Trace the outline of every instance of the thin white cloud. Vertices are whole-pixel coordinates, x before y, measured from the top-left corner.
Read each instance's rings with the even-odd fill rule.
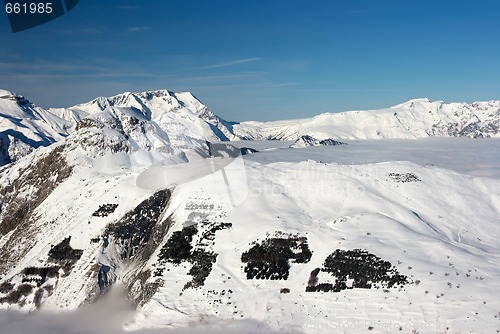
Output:
[[[135,26],[137,27],[132,27],[127,29],[127,32],[131,33],[143,31],[148,31],[152,29],[150,26]]]
[[[63,34],[89,34],[93,35],[100,34],[104,33],[104,31],[100,29],[96,28],[83,28],[85,29],[69,30],[57,30],[56,33]]]
[[[240,64],[253,62],[262,60],[262,58],[256,57],[252,58],[247,58],[239,59],[222,63],[220,63],[209,65],[202,67],[202,68],[206,69],[210,69],[226,67]]]

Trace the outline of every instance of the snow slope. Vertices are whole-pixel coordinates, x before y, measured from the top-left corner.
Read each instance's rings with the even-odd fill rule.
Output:
[[[399,326],[406,332],[417,331],[421,333],[492,332],[499,329],[498,309],[500,305],[494,296],[500,289],[498,264],[500,253],[497,244],[500,207],[500,178],[473,177],[444,168],[402,161],[355,165],[317,162],[312,160],[297,162],[279,162],[286,156],[293,157],[297,149],[285,148],[279,153],[272,151],[265,165],[258,162],[260,153],[252,155],[246,163],[249,194],[244,202],[230,211],[223,200],[209,210],[207,218],[232,223],[232,227],[217,234],[213,250],[219,254],[213,270],[201,290],[182,290],[190,266],[170,266],[167,274],[163,274],[164,285],[138,313],[130,328],[177,326],[209,318],[235,319],[250,317],[287,332],[319,333],[324,332],[352,333],[357,332],[378,332],[399,331]],[[414,284],[396,289],[355,289],[337,293],[306,293],[305,289],[311,270],[321,266],[326,257],[336,249],[348,250],[358,248],[365,249],[389,261],[413,280]],[[289,279],[280,281],[264,280],[246,280],[240,255],[257,242],[277,231],[305,236],[313,253],[311,261],[306,264],[292,264]],[[175,212],[183,220],[215,200],[194,185],[176,188],[173,195],[187,198]],[[337,150],[350,150],[351,145],[322,148],[322,159],[333,159]],[[326,273],[320,273],[319,282],[327,282],[333,279]],[[291,290],[286,295],[279,292],[283,287]],[[454,150],[460,151],[461,143],[455,142]],[[312,148],[303,148],[303,157]],[[372,141],[373,149],[377,152],[377,143]],[[427,143],[420,143],[424,152]],[[469,159],[464,164],[475,164]]]
[[[485,177],[454,170],[458,160],[473,171],[483,157],[480,150],[469,149],[466,156],[456,155],[465,147],[488,141],[456,140],[434,141],[432,146],[451,152],[449,157],[434,156],[434,165],[415,161],[415,156],[424,155],[430,142],[413,139],[413,150],[401,150],[405,143],[388,141],[350,142],[346,145],[263,150],[263,143],[256,143],[262,151],[228,163],[228,168],[172,187],[166,191],[156,191],[172,184],[161,176],[162,171],[171,176],[174,170],[168,166],[148,176],[147,165],[132,164],[128,153],[129,145],[115,146],[119,139],[110,140],[108,149],[99,154],[81,145],[82,128],[62,142],[40,150],[3,170],[0,181],[3,190],[12,180],[11,193],[38,198],[36,175],[26,176],[27,170],[37,170],[48,164],[45,174],[60,180],[27,218],[9,231],[3,230],[0,246],[3,261],[0,271],[2,308],[32,310],[38,307],[45,310],[73,309],[97,299],[116,284],[122,286],[137,308],[134,318],[123,325],[128,329],[161,328],[185,328],[194,324],[254,320],[266,330],[307,333],[334,332],[342,333],[398,331],[428,333],[451,333],[467,331],[489,333],[500,329],[498,320],[500,281],[499,260],[500,175]],[[306,292],[311,271],[325,266],[325,259],[337,250],[350,251],[358,249],[365,250],[391,264],[400,274],[408,277],[407,284],[366,289],[355,288],[332,292]],[[305,238],[312,257],[303,263],[291,260],[288,279],[248,279],[242,255],[266,239],[289,238]],[[383,162],[360,162],[356,150],[370,151],[374,157],[382,149],[386,151]],[[63,177],[56,172],[66,168],[43,162],[53,154],[73,169]],[[322,284],[336,283],[336,278],[322,269],[316,279]],[[156,188],[145,187],[137,180],[144,175],[156,181]],[[489,152],[498,166],[499,145],[491,144]],[[40,268],[60,267],[55,274],[40,275]],[[56,258],[59,247],[75,257]],[[94,134],[107,130],[96,125],[92,130]],[[338,152],[342,152],[343,158],[335,162]],[[350,153],[357,163],[348,162]],[[70,248],[64,246],[68,236]]]
[[[261,122],[243,122],[234,126],[235,133],[241,137],[257,139],[270,139],[295,140],[304,135],[309,135],[318,139],[332,138],[337,139],[366,139],[405,138],[409,139],[436,136],[467,137],[475,138],[482,137],[500,137],[500,101],[476,102],[471,104],[463,103],[451,103],[447,104],[441,101],[432,102],[427,99],[414,99],[387,109],[359,111],[352,111],[337,113],[324,113],[309,119],[290,120],[260,123]]]
[[[52,143],[61,139],[68,134],[68,129],[69,123],[31,103],[22,96],[5,90],[0,90],[0,166],[17,160],[40,146],[47,146]]]

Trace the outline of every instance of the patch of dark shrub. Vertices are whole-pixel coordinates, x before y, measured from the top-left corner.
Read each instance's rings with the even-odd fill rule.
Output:
[[[14,290],[12,290],[7,296],[0,298],[0,303],[3,303],[14,304],[18,303],[21,298],[22,294],[16,289]]]
[[[92,243],[99,243],[101,241],[101,237],[94,237],[96,238],[91,238],[90,241]]]
[[[65,275],[69,275],[74,265],[81,257],[84,250],[74,249],[70,246],[71,235],[62,241],[58,245],[52,246],[48,254],[49,255],[48,260],[54,263],[59,264],[64,271]]]
[[[231,228],[233,224],[229,223],[212,222],[205,221],[201,223],[205,229],[200,238],[200,241],[206,241],[204,240],[214,241],[215,239],[215,233],[218,231]]]
[[[47,278],[57,277],[59,275],[59,271],[60,267],[58,266],[51,266],[47,267],[27,267],[23,269],[22,274],[25,276],[22,278],[22,282],[35,282],[39,288],[45,281],[46,283]]]
[[[248,279],[255,279],[285,280],[288,278],[290,265],[289,260],[293,260],[297,263],[308,263],[312,255],[308,247],[306,238],[292,235],[278,237],[267,238],[260,243],[255,245],[247,251],[242,254],[241,261],[247,264],[244,270]]]
[[[0,298],[0,303],[4,303],[15,304],[20,302],[22,296],[27,296],[33,291],[33,287],[29,284],[22,284],[17,287],[17,289],[12,290],[8,295],[2,298]]]
[[[196,288],[204,285],[205,280],[209,275],[212,270],[213,263],[215,263],[217,256],[217,254],[199,249],[195,249],[189,259],[192,264],[192,266],[188,274],[194,278],[184,286],[184,290],[191,287]]]
[[[318,278],[317,277],[320,271],[320,268],[316,268],[312,271],[311,272],[310,277],[309,277],[307,286],[309,287],[313,286],[312,287],[316,286],[318,282]]]
[[[360,249],[348,250],[342,250],[338,249],[327,257],[321,270],[329,273],[335,277],[335,284],[323,283],[315,286],[309,285],[305,288],[307,292],[324,291],[329,291],[338,292],[346,289],[359,288],[370,289],[374,285],[379,285],[385,287],[392,287],[396,285],[404,285],[409,283],[407,276],[399,274],[395,267],[392,266],[390,262],[381,259],[373,254],[367,252]],[[353,279],[352,286],[347,286],[347,279]]]
[[[199,226],[194,225],[186,226],[180,231],[173,232],[172,234],[160,251],[159,258],[160,265],[168,262],[177,265],[184,261],[193,264],[188,273],[193,279],[186,283],[183,289],[192,288],[197,288],[203,286],[206,279],[209,275],[217,258],[217,254],[209,250],[205,249],[207,241],[215,241],[215,232],[229,228],[233,225],[229,223],[203,221],[198,224]],[[197,245],[193,248],[192,244],[193,238],[198,232],[198,227],[203,231],[199,237]],[[154,273],[155,276],[162,276],[164,268],[157,268]]]
[[[43,298],[44,290],[43,288],[40,288],[35,292],[34,296],[33,301],[36,307],[39,308],[40,308],[42,299]]]
[[[7,281],[0,284],[0,293],[1,293],[5,294],[10,292],[15,286],[13,283]]]
[[[191,244],[193,237],[197,232],[197,229],[195,225],[190,225],[192,226],[185,227],[180,231],[173,232],[168,240],[165,244],[160,251],[159,256],[159,260],[162,261],[170,262],[175,264],[179,264],[183,261],[188,260],[191,256],[191,251],[192,247]]]
[[[92,216],[99,217],[106,217],[110,214],[114,212],[118,206],[118,204],[102,204],[104,205],[100,205],[98,209],[92,214]]]
[[[389,173],[388,175],[393,181],[401,183],[417,182],[421,181],[415,174],[411,173]]]

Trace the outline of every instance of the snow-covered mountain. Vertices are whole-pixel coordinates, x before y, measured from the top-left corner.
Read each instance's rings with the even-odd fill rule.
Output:
[[[166,132],[170,135],[173,142],[182,143],[186,135],[194,138],[206,140],[232,140],[237,138],[232,131],[232,124],[218,117],[189,92],[177,93],[166,90],[159,90],[139,93],[132,93],[128,92],[111,97],[99,97],[89,102],[65,109],[49,109],[50,112],[70,121],[77,122],[86,116],[104,111],[106,108],[115,107],[130,109],[140,112],[145,118],[156,123]]]
[[[83,120],[84,124],[97,119],[119,118],[125,115],[143,123],[148,123],[150,128],[154,128],[156,139],[169,142],[172,146],[180,150],[189,150],[201,141],[224,141],[237,139],[232,130],[232,123],[225,121],[213,113],[189,92],[181,93],[175,93],[165,90],[138,93],[125,93],[110,97],[100,97],[86,103],[67,108],[53,108],[46,110],[31,103],[22,96],[6,91],[0,91],[0,128],[1,138],[0,165],[6,164],[30,153],[33,149],[53,143],[62,139],[74,131]]]
[[[22,96],[5,90],[0,90],[0,166],[16,160],[28,154],[40,146],[47,146],[63,138],[68,134],[68,130],[70,123],[56,116],[33,104]]]
[[[427,123],[418,124],[417,106],[435,104],[426,101],[412,102],[378,112],[351,112],[350,127],[336,136],[334,115],[320,115],[293,129],[291,121],[268,123],[229,123],[215,116],[190,94],[158,91],[97,99],[72,108],[48,110],[47,120],[38,115],[31,128],[24,121],[27,111],[19,107],[20,97],[11,97],[22,130],[44,128],[49,133],[60,125],[62,136],[46,147],[40,147],[0,169],[0,309],[66,311],[97,302],[116,290],[122,290],[136,311],[123,325],[126,329],[163,328],[184,328],[195,325],[230,324],[243,321],[249,332],[281,331],[288,333],[353,332],[488,333],[499,330],[500,250],[498,246],[500,217],[500,139],[479,140],[470,138],[420,138],[421,131],[411,140],[369,140],[360,142],[342,138],[346,145],[319,144],[323,139],[343,137],[359,138],[377,128],[388,137],[399,137],[404,127],[390,127],[401,112],[406,123],[414,111],[415,128],[424,129]],[[452,108],[443,104],[439,115],[455,110],[463,125],[469,108],[482,117],[474,128],[485,136],[498,137],[495,127],[484,123],[498,124],[498,102]],[[223,139],[276,137],[295,140],[300,137],[295,148],[292,141],[240,141],[212,144]],[[433,136],[465,135],[472,132],[437,132]],[[373,120],[388,120],[384,127],[371,124]],[[254,154],[239,155],[239,146]],[[438,129],[451,129],[445,120]],[[324,117],[325,127],[318,126]],[[364,117],[365,123],[354,125]]]
[[[500,137],[500,101],[476,102],[471,104],[465,103],[451,103],[447,104],[441,101],[432,102],[427,99],[414,99],[387,109],[360,111],[352,111],[337,113],[326,113],[307,119],[266,122],[243,122],[234,126],[234,131],[238,136],[255,139],[268,139],[295,140],[304,135],[309,135],[319,139],[333,138],[338,139],[347,139],[420,138],[438,136],[481,138],[484,137]]]

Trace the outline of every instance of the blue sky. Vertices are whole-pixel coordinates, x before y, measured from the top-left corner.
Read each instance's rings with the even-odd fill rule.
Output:
[[[307,117],[324,112],[387,107],[414,98],[424,97],[451,102],[500,99],[500,1],[422,0],[395,0],[263,1],[229,0],[225,1],[161,0],[122,1],[80,0],[80,4],[66,15],[39,27],[13,34],[4,13],[0,18],[0,87],[20,93],[43,107],[64,107],[87,101],[99,95],[109,96],[126,91],[141,91],[157,89],[192,92],[218,115],[230,120],[268,120]]]

